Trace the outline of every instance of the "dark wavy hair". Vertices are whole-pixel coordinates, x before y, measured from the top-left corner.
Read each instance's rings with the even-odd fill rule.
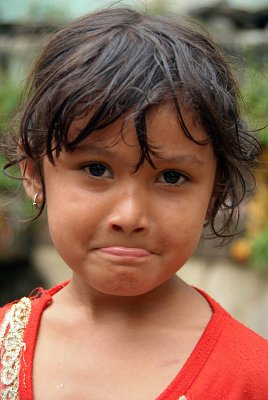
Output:
[[[50,39],[37,60],[29,76],[26,88],[28,99],[22,110],[18,135],[12,136],[8,146],[6,139],[4,146],[10,159],[4,169],[17,164],[23,159],[30,159],[35,162],[37,174],[41,180],[44,196],[38,215],[40,215],[45,205],[45,184],[42,172],[42,158],[46,155],[53,164],[61,150],[71,151],[82,141],[90,135],[108,126],[121,117],[134,118],[140,149],[140,158],[137,169],[146,161],[153,165],[151,157],[154,152],[147,140],[146,129],[146,112],[150,108],[168,101],[174,104],[178,119],[185,134],[190,140],[194,140],[183,118],[182,111],[186,106],[208,134],[207,142],[195,142],[202,146],[212,142],[217,159],[217,169],[213,203],[209,212],[211,235],[223,237],[230,236],[237,226],[239,215],[236,210],[254,181],[251,171],[260,152],[259,143],[245,128],[240,118],[238,105],[239,93],[236,82],[231,70],[220,49],[203,29],[184,18],[142,14],[134,10],[126,8],[109,8],[98,12],[88,14],[72,22],[55,33]],[[73,119],[87,115],[90,111],[92,117],[72,142],[68,136],[68,132]],[[216,221],[216,217],[220,210],[220,223]],[[18,155],[18,145],[21,150]]]

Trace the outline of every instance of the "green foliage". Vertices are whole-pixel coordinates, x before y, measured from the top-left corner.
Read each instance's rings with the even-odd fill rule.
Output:
[[[14,111],[16,107],[18,100],[18,94],[17,90],[8,78],[3,78],[0,82],[0,136],[6,130],[10,121],[10,117],[11,115]],[[0,73],[1,75],[1,70]]]
[[[18,100],[18,94],[17,90],[8,78],[1,72],[1,77],[3,77],[0,82],[0,141],[1,137],[9,128],[10,121],[15,110]],[[17,187],[18,186],[18,182],[5,176],[2,171],[4,163],[6,162],[4,155],[0,154],[0,189],[1,193],[8,192]]]
[[[66,10],[62,7],[55,4],[51,5],[47,4],[44,2],[31,2],[29,12],[29,19],[31,19],[35,21],[48,21],[51,23],[65,22],[69,19],[68,12],[68,6]]]
[[[261,271],[268,270],[268,222],[264,227],[262,231],[255,235],[251,242],[251,249],[252,253],[251,260],[253,267],[257,270]]]
[[[5,159],[3,156],[0,156],[0,190],[2,194],[4,191],[8,191],[13,189],[15,187],[15,183],[14,180],[9,178],[4,175],[3,171],[3,167],[6,160]]]
[[[268,147],[268,126],[267,128],[268,120],[268,64],[265,64],[260,67],[254,63],[250,63],[250,64],[247,68],[244,79],[242,83],[241,92],[246,106],[249,119],[249,122],[253,129],[260,129],[259,134],[259,138],[261,142],[264,147]]]
[[[265,62],[258,64],[251,62],[247,69],[242,87],[242,94],[244,97],[249,117],[249,122],[253,129],[260,130],[258,133],[263,148],[268,148],[268,67],[268,61],[266,58]],[[250,238],[251,253],[251,257],[250,261],[253,268],[259,271],[268,271],[268,221],[266,221],[263,229]],[[260,205],[261,208],[264,205]]]

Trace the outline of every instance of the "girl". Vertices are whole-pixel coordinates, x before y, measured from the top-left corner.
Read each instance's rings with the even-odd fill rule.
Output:
[[[7,144],[10,160],[6,167],[20,163],[25,189],[40,215],[46,205],[49,228],[56,249],[73,273],[72,280],[49,290],[39,290],[37,294],[4,307],[0,312],[1,380],[1,399],[40,400],[117,400],[268,399],[268,346],[266,341],[236,321],[205,293],[184,283],[176,274],[192,254],[205,226],[210,226],[213,234],[222,237],[230,235],[231,223],[236,224],[236,209],[248,189],[250,171],[259,153],[258,143],[242,128],[237,105],[237,88],[229,67],[218,48],[208,36],[198,28],[180,19],[144,15],[129,9],[107,9],[81,18],[68,25],[53,36],[36,62],[30,77],[29,99],[22,114],[19,135]]]

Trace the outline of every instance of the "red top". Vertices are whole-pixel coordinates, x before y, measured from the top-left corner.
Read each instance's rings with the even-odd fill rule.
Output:
[[[199,341],[183,367],[167,388],[155,400],[199,400],[203,399],[210,400],[254,400],[268,400],[268,342],[233,318],[214,300],[205,293],[200,291],[212,308],[212,316]],[[44,310],[53,300],[53,295],[68,283],[65,283],[49,290],[38,289],[37,295],[31,297],[31,313],[23,337],[23,352],[20,356],[20,369],[18,377],[19,387],[19,400],[33,400],[32,374],[34,350],[40,319]],[[0,322],[3,331],[3,318],[12,305],[8,305],[0,309]],[[0,357],[3,361],[3,344]],[[1,345],[1,327],[0,329],[0,347]],[[0,399],[5,399],[2,393]],[[6,397],[11,400],[16,397]]]

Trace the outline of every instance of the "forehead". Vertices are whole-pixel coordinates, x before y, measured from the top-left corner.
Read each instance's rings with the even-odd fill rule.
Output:
[[[169,102],[159,106],[149,109],[146,118],[146,123],[148,130],[148,140],[157,140],[163,144],[163,146],[167,143],[177,142],[178,140],[185,142],[191,142],[187,145],[194,144],[194,141],[190,140],[187,136],[178,115],[175,105]],[[195,141],[205,141],[208,139],[208,135],[202,127],[197,115],[189,108],[184,107],[181,111],[181,115],[183,123]]]
[[[143,132],[146,136],[149,146],[156,147],[162,149],[175,145],[180,142],[182,146],[184,142],[189,146],[196,146],[201,147],[187,137],[180,123],[175,106],[171,103],[165,103],[161,105],[151,107],[146,111],[145,118],[146,123],[145,132]],[[119,140],[123,140],[127,144],[131,146],[139,146],[138,140],[134,117],[127,114],[123,117],[119,118],[114,122],[103,129],[97,130],[86,137],[77,147],[83,146],[86,143],[96,147],[106,146],[111,147],[116,144]],[[194,140],[202,142],[207,140],[208,137],[198,120],[195,114],[189,109],[184,109],[182,112],[183,121]],[[74,141],[81,131],[89,124],[91,119],[94,114],[93,110],[83,117],[75,119],[71,124],[68,135],[68,142]],[[136,131],[136,135],[132,134]]]

